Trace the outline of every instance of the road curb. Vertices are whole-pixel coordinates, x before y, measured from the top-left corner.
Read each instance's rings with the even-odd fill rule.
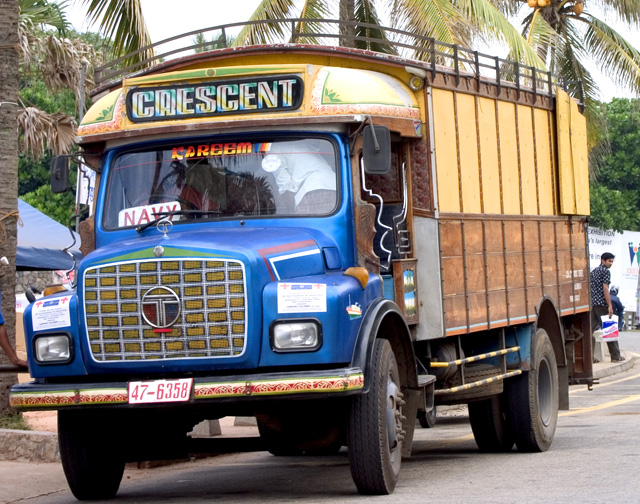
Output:
[[[60,460],[60,456],[58,446],[58,438],[57,433],[41,431],[29,431],[9,429],[0,429],[0,460],[28,462],[56,462]]]
[[[634,367],[634,362],[637,357],[626,351],[621,351],[621,355],[626,359],[621,362],[610,362],[599,364],[594,364],[593,375],[594,380],[596,380],[617,374],[625,371]]]

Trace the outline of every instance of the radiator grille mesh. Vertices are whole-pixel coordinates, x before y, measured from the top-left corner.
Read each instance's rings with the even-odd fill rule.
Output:
[[[86,271],[84,277],[85,317],[91,352],[96,361],[112,361],[236,356],[243,353],[246,345],[246,294],[244,269],[241,261],[190,259],[186,260],[157,260],[122,263],[97,267]],[[177,317],[171,327],[162,327]],[[165,316],[158,316],[159,310]],[[161,306],[157,311],[153,306]]]

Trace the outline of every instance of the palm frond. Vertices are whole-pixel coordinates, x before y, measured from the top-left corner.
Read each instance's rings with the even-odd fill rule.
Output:
[[[262,23],[255,25],[247,25],[241,30],[232,45],[237,46],[257,44],[266,44],[270,42],[287,40],[289,38],[284,29],[289,25],[278,23]],[[250,17],[248,21],[267,21],[292,17],[296,17],[297,9],[296,0],[262,0],[256,9]]]
[[[599,63],[603,74],[608,76],[614,82],[625,86],[636,93],[640,93],[640,52],[636,49],[616,31],[604,22],[592,15],[583,13],[581,17],[576,17],[575,20],[585,23],[587,27],[584,39],[584,44],[591,58]]]
[[[380,29],[382,25],[372,0],[357,0],[355,4],[355,18],[358,23],[355,30],[356,42],[355,47],[390,54],[396,54],[395,48],[388,44],[386,33]],[[364,25],[375,25],[375,27],[363,26]]]
[[[393,4],[391,22],[392,26],[402,29],[419,37],[431,37],[446,44],[456,44],[466,46],[470,45],[472,29],[471,25],[462,12],[451,0],[398,0]],[[416,58],[424,59],[422,49],[428,48],[429,43],[425,40],[417,43]]]
[[[488,39],[505,43],[508,47],[512,58],[529,66],[541,69],[547,69],[546,65],[536,51],[518,31],[502,12],[501,13],[490,0],[456,0],[462,11],[466,14],[477,29]],[[542,37],[543,33],[541,29],[538,36]]]
[[[112,40],[114,53],[119,57],[141,51],[126,60],[123,64],[127,65],[146,60],[154,56],[154,51],[150,47],[151,41],[141,8],[140,0],[82,0],[83,4],[87,10],[87,18],[92,22],[97,24],[104,36]]]
[[[92,72],[92,62],[95,56],[93,47],[79,39],[60,39],[50,34],[43,42],[42,47],[43,59],[40,66],[45,83],[49,89],[55,92],[62,89],[71,89],[76,96],[77,104],[81,101],[82,86],[89,90],[93,85]]]
[[[597,4],[601,13],[602,11],[606,19],[617,18],[634,27],[636,28],[640,27],[640,3],[636,0],[589,0],[589,6],[593,3]]]
[[[39,35],[43,28],[54,28],[60,34],[64,36],[71,26],[65,15],[65,10],[68,3],[66,0],[58,3],[50,3],[44,0],[19,0],[18,35],[19,33],[19,49],[22,63],[29,67],[34,57],[34,45],[38,43]]]
[[[54,3],[43,0],[19,0],[19,9],[20,7],[19,19],[28,19],[33,26],[47,26],[56,29],[61,35],[65,35],[70,26],[65,14],[66,9],[68,4],[67,0]]]
[[[55,155],[65,154],[69,152],[74,144],[77,127],[75,120],[71,117],[61,112],[49,114],[35,107],[25,107],[18,116],[18,124],[21,135],[23,151],[36,156],[42,156],[47,148],[51,149]]]
[[[315,19],[323,19],[331,17],[328,4],[326,0],[305,0],[298,17],[308,20]],[[300,43],[318,44],[318,37],[302,37],[298,34],[310,34],[323,32],[322,23],[304,20],[296,24],[295,28],[296,36],[290,41]]]

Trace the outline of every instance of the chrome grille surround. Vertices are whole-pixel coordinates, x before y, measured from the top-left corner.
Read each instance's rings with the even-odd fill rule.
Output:
[[[85,323],[92,357],[96,362],[186,358],[237,357],[245,352],[247,319],[245,273],[243,263],[235,260],[198,258],[180,259],[165,258],[101,265],[87,269],[84,275]],[[162,296],[170,289],[180,299],[180,315],[171,327],[153,327],[144,320],[142,300],[146,293],[154,294]]]

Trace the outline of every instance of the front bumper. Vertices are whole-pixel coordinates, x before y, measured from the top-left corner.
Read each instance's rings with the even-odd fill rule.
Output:
[[[313,396],[326,396],[335,397],[359,393],[364,387],[364,374],[360,368],[341,368],[323,371],[309,371],[290,373],[279,373],[218,377],[194,377],[193,388],[189,402],[163,403],[157,405],[168,406],[172,404],[183,406],[186,404],[197,405],[216,402],[241,401],[270,398],[276,399],[293,398],[303,398]],[[80,407],[97,407],[112,406],[139,407],[143,405],[128,405],[128,382],[66,384],[43,384],[32,382],[12,386],[10,397],[10,405],[18,411],[53,410]],[[145,407],[154,406],[145,403]]]

